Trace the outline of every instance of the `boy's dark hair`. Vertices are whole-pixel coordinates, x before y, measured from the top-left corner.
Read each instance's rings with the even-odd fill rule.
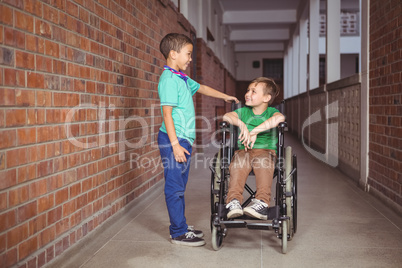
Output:
[[[255,84],[263,83],[264,85],[263,91],[264,95],[271,95],[271,98],[269,102],[268,101],[268,105],[270,105],[274,102],[275,98],[279,95],[279,87],[275,82],[273,79],[264,77],[259,77],[252,80],[250,84],[257,83]]]
[[[171,50],[178,52],[187,44],[192,44],[193,46],[192,40],[187,36],[182,34],[174,33],[169,33],[161,40],[160,45],[160,50],[164,57],[167,59]]]

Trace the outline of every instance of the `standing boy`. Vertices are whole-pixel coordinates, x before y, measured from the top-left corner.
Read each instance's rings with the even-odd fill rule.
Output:
[[[186,70],[192,59],[193,44],[190,38],[184,35],[175,33],[170,33],[161,40],[160,46],[160,50],[167,61],[159,81],[158,90],[163,118],[163,122],[158,135],[158,144],[164,168],[165,186],[164,192],[170,221],[170,227],[171,243],[189,246],[201,246],[205,244],[202,231],[197,230],[187,225],[185,215],[185,207],[184,194],[188,178],[192,147],[195,137],[195,111],[192,96],[197,92],[206,95],[222,99],[227,102],[238,101],[235,97],[229,96],[205,85],[201,85],[193,80],[180,70]]]
[[[276,159],[276,147],[278,138],[276,128],[280,122],[285,122],[285,117],[275,108],[270,106],[279,92],[279,88],[271,78],[260,77],[253,80],[250,84],[245,95],[245,104],[246,106],[224,115],[223,120],[228,121],[229,123],[239,127],[240,131],[239,138],[239,150],[235,152],[233,159],[229,167],[230,179],[226,205],[228,211],[227,218],[233,218],[238,217],[244,214],[256,218],[266,220],[271,196],[271,188]],[[243,210],[241,204],[243,197],[242,195],[246,181],[251,170],[253,170],[256,178],[256,195],[251,204]]]

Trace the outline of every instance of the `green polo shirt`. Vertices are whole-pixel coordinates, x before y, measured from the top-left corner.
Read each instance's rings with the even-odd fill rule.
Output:
[[[172,106],[172,116],[177,137],[187,139],[192,145],[195,139],[195,111],[192,97],[200,87],[200,84],[188,77],[187,82],[169,70],[164,70],[159,80],[158,91],[161,105],[162,117],[163,115],[163,106]],[[167,133],[164,121],[160,129],[163,132]]]
[[[247,128],[250,132],[256,127],[263,123],[265,121],[272,117],[274,113],[280,112],[276,108],[272,107],[268,107],[261,115],[255,115],[252,110],[252,107],[246,106],[235,110],[240,120],[246,124]],[[261,132],[257,135],[257,139],[252,149],[266,149],[277,150],[277,144],[278,140],[277,127]],[[238,140],[239,149],[245,149],[244,145]]]

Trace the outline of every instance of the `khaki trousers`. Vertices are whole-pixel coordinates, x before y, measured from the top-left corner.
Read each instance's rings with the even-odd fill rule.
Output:
[[[230,176],[229,189],[227,199],[227,203],[236,198],[241,204],[243,201],[243,195],[244,187],[250,172],[253,170],[256,178],[256,199],[262,200],[269,205],[271,197],[271,189],[276,160],[276,154],[274,150],[264,149],[250,149],[247,151],[243,150],[236,151],[229,167]]]

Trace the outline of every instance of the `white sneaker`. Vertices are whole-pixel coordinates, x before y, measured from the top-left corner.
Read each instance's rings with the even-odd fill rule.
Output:
[[[227,217],[228,219],[233,218],[235,218],[243,215],[243,210],[240,203],[237,199],[234,199],[226,205],[226,209],[228,210]]]
[[[244,209],[244,214],[258,219],[267,220],[268,216],[268,203],[267,205],[264,201],[256,199],[252,199],[252,203]]]

